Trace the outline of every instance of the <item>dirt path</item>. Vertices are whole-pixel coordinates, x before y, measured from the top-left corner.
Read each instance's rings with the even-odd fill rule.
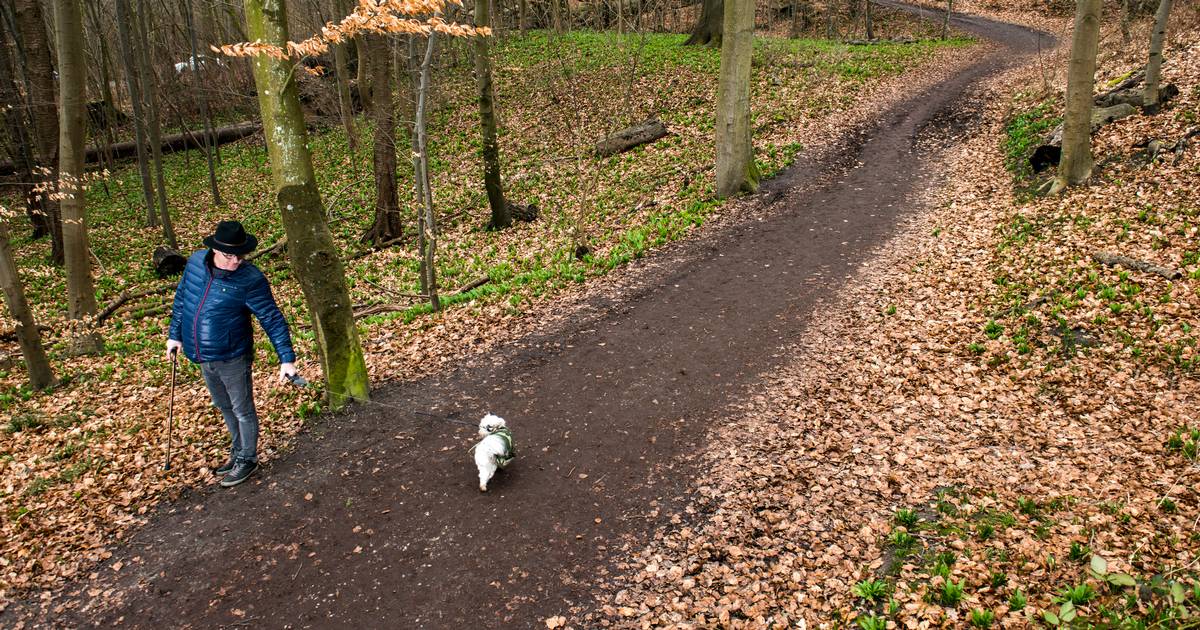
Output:
[[[618,540],[642,536],[669,515],[672,501],[688,488],[689,472],[676,456],[694,449],[729,402],[752,391],[756,378],[784,360],[777,352],[797,336],[820,299],[833,295],[844,277],[890,234],[907,209],[906,200],[925,176],[915,142],[922,133],[961,123],[960,99],[970,84],[1037,48],[1036,39],[1022,29],[975,18],[960,25],[1009,47],[978,61],[949,80],[881,114],[874,128],[848,135],[838,159],[798,166],[767,185],[742,224],[652,258],[618,299],[598,298],[563,330],[512,343],[488,365],[466,366],[444,376],[375,392],[379,404],[329,418],[299,440],[298,448],[251,483],[226,492],[199,491],[165,508],[107,563],[124,565],[101,585],[77,584],[65,596],[74,607],[53,618],[54,625],[196,626],[458,628],[534,627],[540,618],[590,604],[590,579],[610,567]],[[521,458],[482,496],[475,487],[474,470],[462,446],[473,431],[445,418],[473,422],[488,409],[511,419]],[[0,625],[11,625],[22,606],[0,616]],[[662,509],[647,517],[656,500]]]

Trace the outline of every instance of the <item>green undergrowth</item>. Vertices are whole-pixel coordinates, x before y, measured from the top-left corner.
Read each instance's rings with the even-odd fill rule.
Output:
[[[1034,175],[1028,159],[1037,145],[1047,134],[1062,122],[1062,118],[1058,113],[1057,103],[1052,100],[1042,100],[1016,112],[1006,122],[1004,128],[1004,139],[1002,148],[1005,156],[1005,166],[1012,175],[1016,186],[1028,186]]]
[[[430,158],[436,211],[441,220],[437,263],[443,306],[480,308],[496,303],[518,312],[531,301],[610,271],[700,227],[718,206],[711,179],[713,113],[719,50],[682,46],[684,36],[577,32],[566,35],[535,32],[495,42],[497,102],[506,193],[512,202],[537,205],[540,219],[502,232],[486,231],[487,207],[482,185],[472,67],[460,41],[443,48],[432,98]],[[852,46],[822,41],[761,38],[756,43],[752,105],[756,159],[763,174],[779,173],[803,150],[796,133],[810,119],[849,105],[863,84],[912,69],[937,48],[967,46],[969,40]],[[205,161],[200,153],[166,155],[164,177],[183,253],[196,249],[218,220],[238,217],[265,247],[284,236],[271,191],[271,170],[260,138],[222,146],[218,176],[224,206],[212,204]],[[90,242],[99,264],[95,291],[102,306],[124,290],[136,291],[161,285],[150,267],[151,253],[160,241],[158,229],[145,227],[137,169],[128,164],[88,190]],[[358,116],[356,152],[340,128],[318,130],[309,137],[315,170],[335,241],[347,257],[364,250],[360,238],[372,221],[371,122]],[[409,238],[397,247],[347,262],[347,274],[355,304],[389,302],[392,294],[419,293],[407,130],[401,125],[398,136],[401,201]],[[166,329],[167,312],[143,319],[115,318],[104,333],[111,361],[99,371],[75,374],[67,362],[65,339],[51,332],[48,337],[58,372],[80,382],[129,378],[123,356],[150,367],[166,365],[158,354]],[[29,242],[27,226],[17,224],[14,243],[29,299],[40,321],[53,321],[67,310],[62,271],[48,263],[46,242]],[[589,149],[608,133],[652,117],[662,118],[672,132],[668,137],[610,158],[594,158]],[[277,298],[291,322],[307,322],[301,294],[282,256],[257,261],[274,283]],[[1,372],[0,405],[21,407],[30,404],[17,370]],[[367,329],[399,319],[408,322],[429,316],[429,307],[415,302],[406,311],[364,319]],[[486,275],[489,283],[459,295],[453,290]],[[143,303],[152,306],[170,301],[167,294]],[[580,259],[573,254],[581,243],[591,251]],[[299,340],[311,339],[311,333],[297,330]]]
[[[851,586],[858,628],[883,628],[902,611],[899,601],[917,599],[955,613],[962,624],[977,627],[1032,625],[1036,627],[1111,628],[1198,627],[1200,621],[1200,574],[1193,564],[1168,559],[1189,557],[1185,551],[1193,548],[1200,534],[1170,528],[1166,521],[1177,516],[1160,501],[1156,518],[1162,521],[1148,540],[1131,553],[1107,558],[1090,548],[1089,541],[1107,540],[1129,526],[1137,511],[1119,502],[1088,503],[1072,496],[1002,498],[991,493],[960,487],[940,488],[927,505],[897,508],[892,518],[893,528],[881,545],[895,560],[884,565],[887,570],[864,578]],[[1028,535],[1038,542],[1036,548],[1020,543]],[[1152,546],[1155,553],[1140,550]]]

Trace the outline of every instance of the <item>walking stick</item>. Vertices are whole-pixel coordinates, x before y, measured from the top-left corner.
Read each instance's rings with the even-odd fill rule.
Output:
[[[177,360],[178,350],[171,351],[171,383],[169,403],[168,422],[168,440],[165,464],[163,470],[168,472],[170,469],[171,450],[172,444],[173,422],[173,405],[175,389]]]

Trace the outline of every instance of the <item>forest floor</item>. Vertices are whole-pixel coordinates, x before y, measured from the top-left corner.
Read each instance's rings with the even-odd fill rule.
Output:
[[[1051,118],[1057,92],[1038,87],[1049,64],[1001,71],[1037,52],[1047,41],[984,19],[962,24],[1007,44],[932,64],[903,79],[904,90],[861,100],[842,134],[683,241],[654,253],[552,305],[535,305],[533,324],[514,317],[514,339],[429,377],[376,391],[377,404],[321,418],[254,483],[228,492],[198,491],[164,505],[90,576],[38,606],[29,599],[0,614],[7,626],[32,613],[61,624],[325,626],[332,623],[413,627],[600,626],[753,627],[855,623],[861,627],[1062,624],[1072,619],[1171,623],[1168,615],[1195,614],[1197,540],[1196,385],[1193,326],[1198,314],[1196,147],[1184,144],[1153,158],[1132,145],[1147,137],[1173,142],[1195,126],[1200,92],[1200,47],[1194,37],[1175,38],[1164,73],[1183,93],[1163,114],[1115,123],[1098,134],[1096,181],[1055,200],[1032,199],[1017,151]],[[476,494],[466,453],[471,431],[443,420],[471,421],[488,409],[511,418],[522,456],[486,496]],[[1098,264],[1091,255],[1102,248],[1179,269],[1175,280]],[[1137,49],[1106,58],[1105,81],[1136,65]]]
[[[970,85],[1035,52],[1042,38],[1018,27],[976,19],[968,27],[994,43],[924,61],[919,70],[882,84],[841,116],[829,119],[804,160],[705,225],[698,237],[661,250],[568,300],[544,307],[516,340],[460,359],[452,369],[375,391],[373,404],[323,417],[251,484],[227,492],[191,491],[155,511],[125,543],[112,549],[89,575],[41,601],[27,600],[3,613],[14,620],[34,613],[61,625],[122,623],[146,627],[163,624],[319,626],[331,623],[412,627],[499,627],[579,615],[584,625],[601,624],[594,606],[598,579],[628,560],[627,546],[687,514],[701,484],[692,483],[699,462],[675,459],[705,442],[730,411],[731,401],[744,400],[763,384],[763,377],[785,367],[821,300],[828,300],[917,207],[913,197],[939,179],[927,160],[973,124],[982,106],[962,100]],[[521,457],[486,496],[477,494],[465,452],[474,431],[444,420],[471,422],[488,409],[511,419]],[[196,446],[196,459],[216,457]]]
[[[458,43],[442,52],[432,117],[432,168],[440,226],[438,269],[443,287],[460,287],[485,277],[488,283],[469,291],[443,293],[444,312],[432,315],[419,298],[413,240],[372,253],[358,240],[373,218],[369,123],[360,116],[356,152],[340,129],[324,129],[310,138],[317,174],[338,244],[349,261],[346,271],[356,305],[388,304],[402,311],[362,318],[360,330],[373,383],[416,380],[550,325],[562,301],[587,290],[593,281],[663,245],[696,234],[739,208],[712,199],[712,130],[718,50],[681,46],[684,36],[579,32],[561,35],[539,32],[501,37],[497,43],[497,82],[506,186],[511,199],[540,206],[539,220],[500,232],[485,232],[486,203],[480,191],[471,67]],[[127,165],[88,191],[90,241],[97,263],[97,297],[102,304],[143,292],[103,324],[104,356],[71,357],[63,317],[66,295],[61,269],[48,262],[46,240],[13,239],[21,274],[62,385],[42,394],[28,390],[15,341],[0,346],[0,412],[0,605],[20,592],[54,590],[67,578],[90,574],[112,545],[144,523],[159,501],[214,482],[208,469],[224,452],[226,438],[193,364],[181,363],[175,405],[173,469],[160,471],[166,440],[170,368],[162,354],[172,283],[155,277],[149,263],[160,234],[141,224],[138,170]],[[878,13],[877,32],[918,41],[852,47],[837,42],[763,37],[756,44],[754,97],[756,155],[763,173],[775,173],[795,159],[801,148],[831,143],[837,130],[868,117],[874,104],[918,74],[970,55],[970,39],[934,40],[937,26],[897,11]],[[225,205],[213,205],[202,155],[174,154],[166,159],[167,187],[182,248],[195,248],[218,220],[237,216],[268,245],[283,233],[271,201],[269,167],[260,142],[246,141],[224,147],[218,175]],[[320,410],[320,390],[279,386],[264,368],[256,386],[264,460],[277,459]],[[319,370],[300,290],[281,254],[255,260],[271,279],[278,300],[292,324],[302,371],[312,378]],[[673,133],[660,141],[611,158],[594,158],[589,146],[608,132],[651,116],[662,118]],[[277,360],[261,335],[256,348],[260,366]],[[573,253],[582,242],[593,251],[579,260]],[[11,331],[13,322],[0,316],[0,330]]]

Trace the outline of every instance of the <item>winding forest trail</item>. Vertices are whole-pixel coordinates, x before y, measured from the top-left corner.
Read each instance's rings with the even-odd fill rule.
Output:
[[[591,579],[611,566],[621,540],[638,540],[667,519],[689,482],[689,472],[678,456],[697,447],[710,423],[718,422],[729,402],[749,393],[757,378],[788,358],[780,352],[803,330],[818,301],[834,296],[847,273],[893,233],[927,174],[918,138],[960,124],[964,93],[975,82],[1023,59],[1049,40],[1023,28],[974,17],[959,17],[955,24],[1003,45],[945,81],[880,114],[873,126],[847,135],[838,160],[801,163],[766,185],[750,208],[774,208],[711,236],[653,256],[619,299],[598,298],[561,330],[514,342],[480,364],[410,384],[385,386],[373,395],[379,403],[330,417],[298,439],[297,448],[247,484],[227,491],[202,490],[165,507],[107,562],[125,565],[121,572],[104,571],[104,584],[75,584],[63,598],[75,607],[45,621],[56,626],[213,627],[231,624],[259,627],[497,628],[541,626],[539,619],[591,604]],[[487,410],[510,418],[520,456],[485,495],[477,492],[472,462],[462,448],[474,430],[438,418],[473,422]]]

